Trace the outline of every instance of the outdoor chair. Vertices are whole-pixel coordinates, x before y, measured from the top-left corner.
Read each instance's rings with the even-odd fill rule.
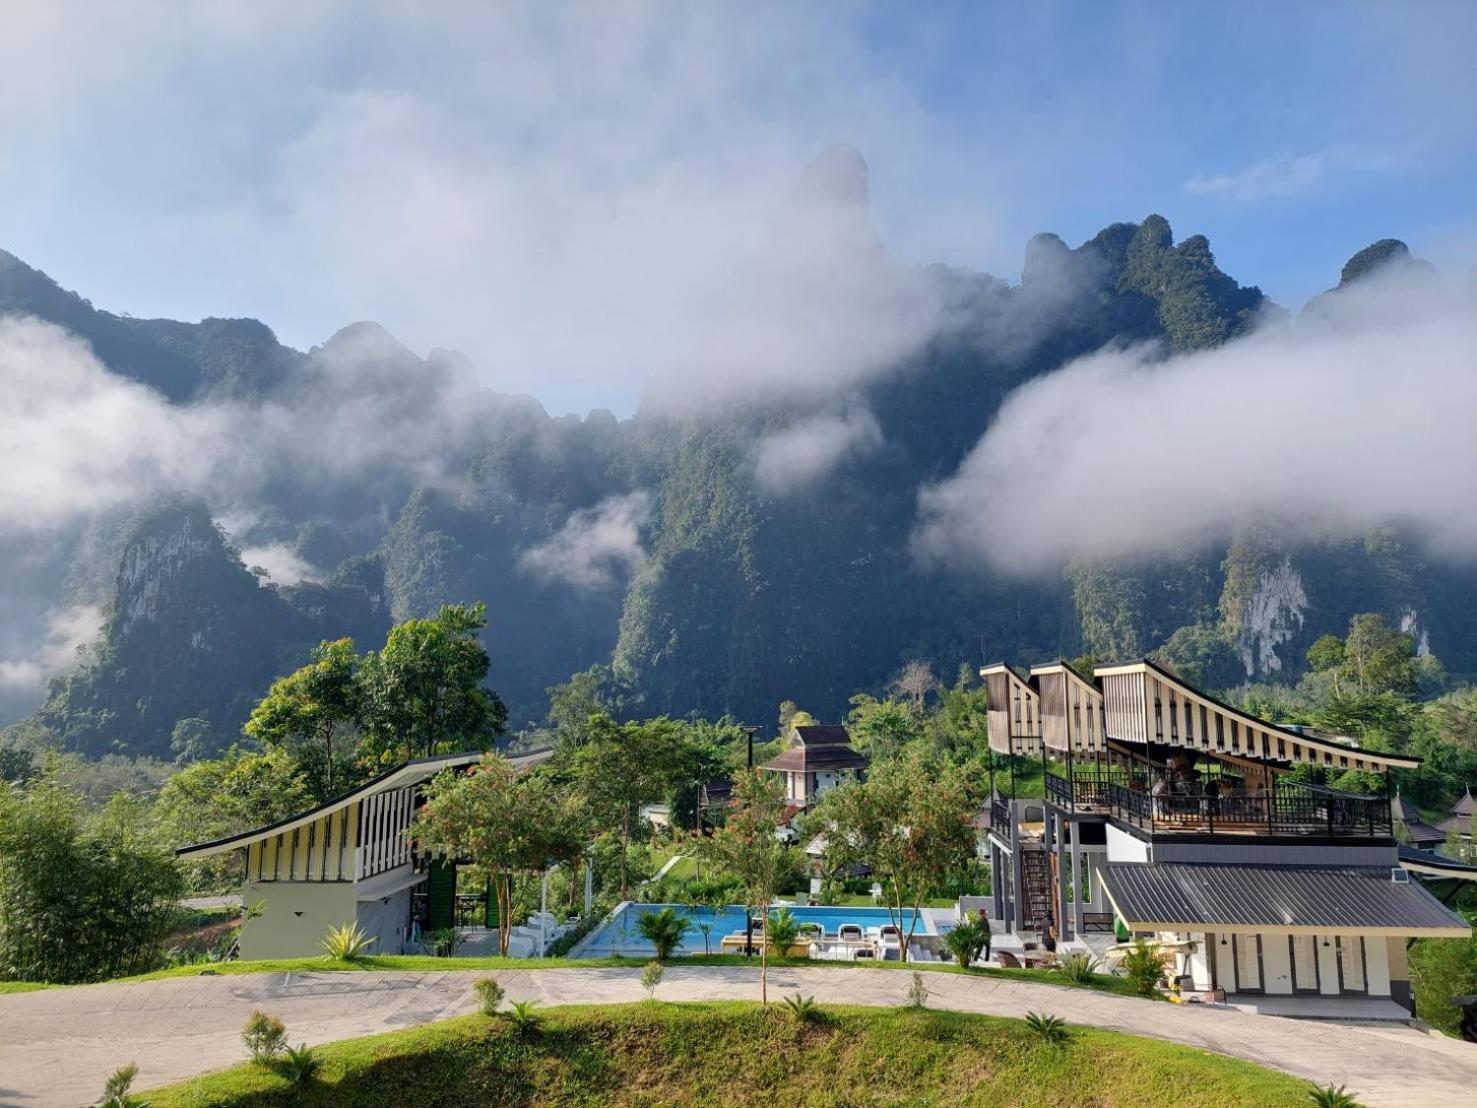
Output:
[[[1013,968],[1017,969],[1024,968],[1021,962],[1016,958],[1014,954],[1004,951],[997,951],[994,956],[1001,966],[1005,968]]]

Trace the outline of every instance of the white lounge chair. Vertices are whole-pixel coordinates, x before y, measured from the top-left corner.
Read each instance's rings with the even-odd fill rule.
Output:
[[[859,924],[851,923],[843,923],[838,926],[837,939],[843,942],[865,942],[865,936],[862,928]]]

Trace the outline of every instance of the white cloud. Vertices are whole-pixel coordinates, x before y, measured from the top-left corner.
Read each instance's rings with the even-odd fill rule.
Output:
[[[49,613],[43,638],[31,656],[23,658],[0,659],[0,693],[31,693],[40,691],[49,678],[69,671],[78,665],[79,649],[96,641],[100,637],[103,621],[102,609],[92,605],[78,605]]]
[[[821,413],[800,420],[781,431],[768,435],[757,444],[755,452],[755,477],[761,489],[772,494],[782,494],[803,488],[824,477],[847,459],[876,449],[884,443],[881,429],[871,411],[858,403],[839,413]]]
[[[290,544],[283,542],[275,542],[241,549],[241,559],[246,566],[264,568],[273,582],[284,585],[321,581],[324,576],[323,571],[299,556]]]
[[[545,581],[559,581],[584,589],[608,587],[636,572],[646,558],[640,535],[651,514],[652,498],[648,492],[640,490],[629,494],[606,498],[592,508],[575,511],[549,540],[522,553],[519,564],[523,570]]]
[[[1185,185],[1190,193],[1212,195],[1232,203],[1248,203],[1309,193],[1323,185],[1331,177],[1343,173],[1384,171],[1397,167],[1399,160],[1390,155],[1347,147],[1331,147],[1293,157],[1261,160],[1233,172],[1210,176],[1196,175]]]
[[[1439,556],[1477,559],[1477,438],[1471,426],[1477,407],[1477,309],[1470,295],[1434,292],[1428,274],[1410,270],[1363,280],[1318,303],[1300,319],[1211,351],[1161,361],[1153,350],[1104,350],[1017,389],[955,475],[922,493],[915,550],[923,559],[1023,573],[1052,572],[1074,557],[1133,558],[1218,536],[1248,521],[1271,521],[1292,539],[1398,524],[1413,528]]]

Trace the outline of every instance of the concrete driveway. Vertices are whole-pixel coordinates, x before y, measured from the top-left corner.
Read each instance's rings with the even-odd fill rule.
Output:
[[[174,1081],[244,1060],[239,1031],[253,1009],[260,1008],[285,1020],[292,1042],[320,1043],[420,1024],[473,1010],[470,983],[483,973],[326,972],[181,978],[137,984],[109,984],[0,996],[0,1103],[10,1108],[58,1108],[94,1102],[112,1069],[133,1060],[141,1066],[139,1089]],[[1050,985],[929,973],[930,1006],[1009,1016],[1042,1009],[1083,1024],[1165,1039],[1251,1060],[1320,1083],[1346,1084],[1368,1106],[1442,1106],[1470,1104],[1477,1085],[1477,1047],[1403,1026],[1299,1021],[1229,1010],[1184,1007]],[[637,969],[533,969],[497,973],[512,999],[535,998],[545,1005],[635,1001],[643,996]],[[770,999],[798,990],[823,1002],[887,1005],[903,1004],[909,976],[894,970],[798,968],[771,971]],[[657,994],[663,999],[758,999],[758,972],[744,967],[686,967],[671,966]]]

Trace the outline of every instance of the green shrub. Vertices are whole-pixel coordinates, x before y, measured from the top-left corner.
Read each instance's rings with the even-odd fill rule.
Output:
[[[1345,1086],[1329,1086],[1316,1086],[1308,1091],[1310,1100],[1317,1108],[1362,1108],[1359,1102],[1350,1094],[1346,1090]]]
[[[768,937],[775,950],[782,954],[787,952],[790,946],[797,941],[800,931],[800,925],[790,908],[782,908],[769,917],[767,924]]]
[[[1078,951],[1068,956],[1059,965],[1059,973],[1068,981],[1081,985],[1091,984],[1099,965],[1098,960],[1090,953]]]
[[[1157,945],[1141,938],[1136,940],[1133,947],[1125,956],[1122,963],[1123,974],[1134,984],[1137,993],[1141,996],[1148,997],[1153,996],[1164,973],[1164,967],[1159,957]]]
[[[648,999],[654,999],[656,989],[661,982],[664,975],[664,970],[662,962],[658,960],[652,960],[644,966],[640,980],[642,987],[646,990]]]
[[[338,927],[329,929],[321,945],[328,959],[351,962],[356,962],[364,959],[375,940],[364,932],[357,923],[344,923]]]
[[[115,1070],[105,1084],[103,1095],[99,1103],[99,1108],[148,1108],[148,1102],[129,1092],[138,1072],[137,1063],[130,1063]]]
[[[967,967],[983,956],[987,958],[990,947],[991,937],[988,923],[971,919],[965,919],[945,935],[945,944],[956,959],[961,967]]]
[[[243,1030],[242,1039],[248,1050],[253,1061],[262,1062],[272,1058],[283,1050],[286,1044],[286,1029],[281,1020],[257,1010],[252,1013]]]
[[[434,929],[425,935],[425,942],[431,949],[434,956],[445,958],[454,957],[465,941],[465,936],[461,930],[455,927]]]
[[[480,1008],[483,1014],[491,1016],[496,1013],[505,996],[505,990],[495,978],[489,976],[477,979],[473,984],[473,988],[478,998]]]
[[[663,961],[668,959],[690,929],[691,924],[688,918],[670,906],[658,912],[644,914],[639,917],[638,926],[640,933],[654,946],[657,959]]]
[[[907,994],[908,1001],[911,1006],[917,1008],[922,1008],[926,1006],[929,995],[929,991],[923,977],[922,973],[915,971],[911,974],[912,979]]]
[[[146,972],[161,965],[164,945],[186,889],[182,870],[153,827],[142,801],[120,794],[98,811],[89,811],[82,797],[43,775],[20,790],[0,783],[0,966],[8,979],[57,983],[87,982]]]
[[[1026,1025],[1045,1043],[1052,1046],[1059,1046],[1067,1040],[1068,1036],[1065,1022],[1058,1017],[1046,1013],[1030,1012],[1025,1018]]]
[[[797,993],[793,996],[784,998],[784,1004],[793,1020],[798,1023],[806,1023],[815,1022],[820,1017],[820,1010],[813,997],[807,997]]]
[[[516,1030],[525,1035],[531,1034],[537,1030],[542,1019],[541,1014],[536,1011],[537,1002],[533,1000],[512,1001],[510,1008],[506,1013],[506,1017]]]
[[[280,1066],[283,1073],[294,1086],[302,1086],[311,1082],[321,1068],[322,1062],[314,1050],[305,1043],[295,1048],[289,1047],[285,1050]]]

